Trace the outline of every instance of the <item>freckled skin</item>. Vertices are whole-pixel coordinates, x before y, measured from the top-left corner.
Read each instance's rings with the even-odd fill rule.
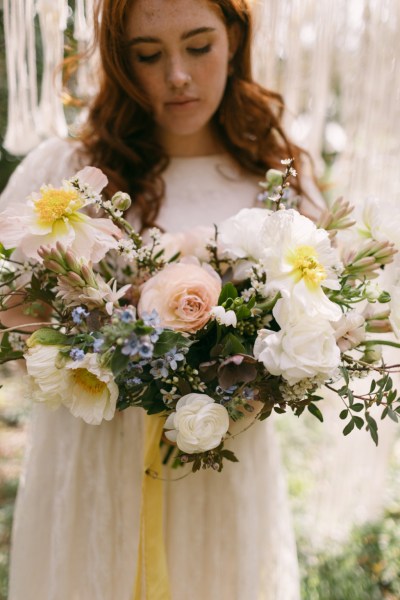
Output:
[[[211,120],[219,106],[226,86],[229,60],[232,55],[233,38],[219,14],[207,0],[135,0],[127,20],[127,37],[131,41],[140,37],[156,39],[132,44],[130,48],[132,68],[136,79],[149,100],[161,143],[169,155],[197,155],[214,153],[223,150]],[[207,28],[207,31],[195,33],[199,28]]]

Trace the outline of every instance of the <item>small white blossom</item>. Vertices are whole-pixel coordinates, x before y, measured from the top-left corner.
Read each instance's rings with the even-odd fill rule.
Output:
[[[210,314],[216,319],[218,323],[222,325],[236,327],[237,325],[237,318],[235,312],[231,310],[226,311],[224,307],[220,306],[216,306],[211,309]]]

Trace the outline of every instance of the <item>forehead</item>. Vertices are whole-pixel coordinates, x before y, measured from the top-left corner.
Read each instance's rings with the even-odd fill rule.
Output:
[[[201,26],[216,26],[221,27],[223,23],[216,7],[208,0],[134,0],[132,3],[127,15],[127,29],[130,34],[143,34],[145,29],[151,28],[153,33],[158,30],[162,31],[169,30],[173,27],[188,30]]]

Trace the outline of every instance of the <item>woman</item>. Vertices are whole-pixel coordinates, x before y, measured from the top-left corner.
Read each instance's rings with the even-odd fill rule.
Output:
[[[245,0],[103,0],[98,37],[101,54],[100,90],[92,105],[79,145],[51,139],[28,156],[11,180],[0,205],[21,201],[44,182],[57,184],[84,163],[100,166],[110,179],[108,194],[120,189],[131,192],[135,201],[133,218],[139,218],[144,228],[155,223],[171,232],[221,221],[241,208],[253,205],[258,193],[257,182],[268,167],[280,166],[280,160],[294,155],[301,170],[301,151],[288,142],[280,124],[282,106],[279,97],[258,87],[251,79],[250,56],[250,12]],[[62,409],[53,412],[37,407],[34,414],[30,442],[19,493],[14,524],[10,600],[128,600],[132,597],[137,559],[143,444],[143,413],[128,409],[100,427],[88,426]],[[165,485],[165,529],[172,600],[299,600],[299,588],[296,552],[279,456],[271,423],[262,423],[234,441],[240,463],[226,466],[221,474],[206,471]],[[166,469],[166,478],[177,477]]]

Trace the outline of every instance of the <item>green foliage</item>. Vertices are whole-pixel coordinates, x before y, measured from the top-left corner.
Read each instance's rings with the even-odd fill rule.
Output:
[[[400,598],[400,512],[388,512],[380,522],[365,525],[355,529],[348,543],[337,553],[333,555],[327,552],[314,555],[300,547],[300,560],[302,572],[302,599],[307,600],[396,600]]]

